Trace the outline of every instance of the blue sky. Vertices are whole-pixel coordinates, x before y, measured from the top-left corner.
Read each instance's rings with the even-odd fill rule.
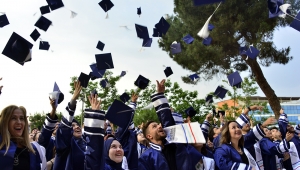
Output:
[[[196,86],[184,84],[180,77],[191,73],[175,63],[167,54],[159,48],[157,42],[158,38],[153,38],[152,47],[141,50],[142,39],[137,38],[134,23],[148,27],[149,35],[152,35],[153,28],[163,15],[173,13],[173,0],[112,0],[115,6],[108,12],[110,19],[105,19],[106,14],[98,4],[100,0],[64,0],[65,7],[43,15],[54,23],[47,32],[37,29],[41,34],[41,40],[50,42],[50,51],[39,50],[39,39],[35,43],[29,36],[36,27],[34,25],[40,16],[39,7],[47,5],[46,0],[0,0],[0,12],[5,12],[11,24],[0,29],[0,47],[1,53],[13,31],[22,36],[33,44],[32,55],[32,61],[22,66],[0,53],[0,75],[3,79],[0,84],[4,86],[0,101],[0,109],[12,104],[21,105],[26,107],[29,113],[42,112],[49,112],[51,108],[49,104],[48,94],[52,91],[55,80],[65,95],[65,99],[58,107],[57,111],[63,111],[71,96],[69,92],[70,77],[77,76],[82,72],[88,74],[90,70],[89,65],[95,61],[95,54],[112,53],[115,69],[111,70],[115,75],[119,75],[123,69],[129,72],[117,85],[120,95],[126,89],[136,88],[133,83],[139,74],[149,78],[152,82],[165,78],[163,65],[171,66],[174,73],[170,78],[173,82],[177,81],[185,90],[197,90],[200,97],[204,98],[206,94],[214,90],[226,76],[222,76],[208,82],[201,82]],[[274,41],[278,48],[291,46],[291,54],[295,59],[285,66],[275,64],[267,68],[262,68],[266,78],[278,96],[300,96],[298,90],[300,89],[297,74],[300,70],[299,65],[300,61],[296,56],[300,52],[297,42],[300,38],[300,33],[290,28],[282,28],[275,33]],[[99,40],[106,44],[103,52],[95,48]],[[142,14],[140,17],[135,13],[138,7],[142,7]],[[78,15],[74,18],[70,18],[71,14],[70,10],[75,11]],[[80,113],[81,103],[78,107],[76,114]],[[260,89],[257,95],[264,96]],[[119,27],[125,25],[130,29]],[[249,73],[242,73],[243,77]]]

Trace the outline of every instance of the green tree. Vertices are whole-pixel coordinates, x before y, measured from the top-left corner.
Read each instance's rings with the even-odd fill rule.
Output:
[[[215,27],[213,31],[209,34],[213,39],[212,43],[209,47],[202,44],[202,39],[197,36],[197,34],[208,18],[216,8],[218,4],[199,6],[194,6],[192,0],[174,0],[174,11],[175,15],[167,19],[171,26],[167,33],[159,41],[159,47],[170,55],[171,58],[184,68],[197,73],[202,80],[210,80],[217,75],[223,74],[227,74],[232,67],[234,70],[243,71],[250,70],[252,78],[253,76],[257,83],[268,99],[271,107],[277,118],[279,115],[280,103],[274,91],[267,81],[261,69],[260,65],[268,67],[273,63],[283,64],[287,64],[293,57],[289,55],[290,47],[279,49],[274,45],[273,38],[274,30],[288,25],[292,20],[289,16],[285,19],[277,18],[268,19],[268,9],[266,1],[256,0],[249,1],[233,0],[227,0],[223,3],[212,17],[211,22]],[[260,50],[260,54],[255,60],[239,55],[239,47],[244,45],[248,46],[252,44]],[[173,41],[181,42],[182,52],[174,56],[170,53],[171,45]],[[293,9],[291,14],[295,15],[300,6],[298,0],[292,0],[286,3],[292,4]],[[181,39],[188,34],[195,38],[193,44],[185,44]],[[183,77],[183,81],[187,83],[193,83],[188,77]]]
[[[30,125],[31,129],[35,128],[39,128],[37,129],[41,130],[46,117],[46,113],[44,112],[42,113],[34,113],[34,114],[29,116]],[[60,111],[58,114],[57,112],[58,120],[60,121],[62,117],[62,113]]]

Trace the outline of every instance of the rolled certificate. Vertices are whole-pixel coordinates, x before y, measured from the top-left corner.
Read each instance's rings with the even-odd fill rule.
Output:
[[[206,143],[206,139],[205,139],[199,124],[198,122],[194,122],[192,123],[186,123],[172,126],[164,128],[166,135],[167,135],[166,140],[170,143]]]

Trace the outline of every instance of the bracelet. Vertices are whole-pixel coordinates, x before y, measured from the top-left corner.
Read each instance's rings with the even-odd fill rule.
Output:
[[[247,106],[248,110],[251,111],[251,110],[250,106]]]

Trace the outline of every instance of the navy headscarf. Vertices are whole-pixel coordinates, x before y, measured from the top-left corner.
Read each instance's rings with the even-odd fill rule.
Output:
[[[117,163],[109,158],[109,152],[111,145],[114,140],[118,140],[115,138],[109,138],[111,139],[107,139],[104,143],[104,149],[105,163],[111,167],[112,168],[116,170],[123,170],[122,167],[122,162],[118,163]]]

